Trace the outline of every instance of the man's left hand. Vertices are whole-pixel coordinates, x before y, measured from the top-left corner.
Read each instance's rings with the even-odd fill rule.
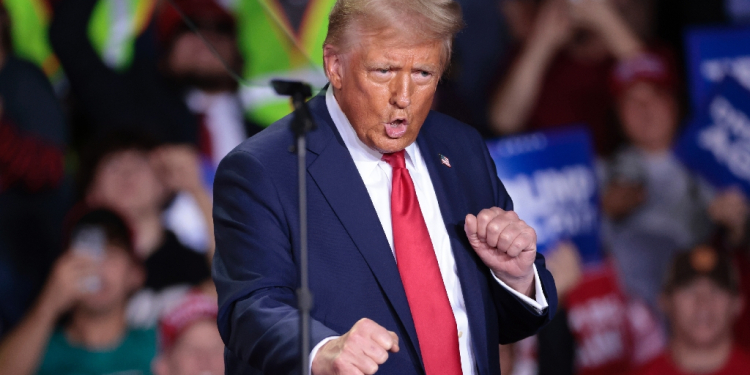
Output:
[[[534,290],[534,271],[533,266],[536,256],[536,245],[537,237],[535,231],[512,211],[505,211],[497,207],[481,210],[477,216],[470,214],[466,216],[464,229],[471,245],[482,260],[492,271],[494,275],[516,291],[533,298]]]

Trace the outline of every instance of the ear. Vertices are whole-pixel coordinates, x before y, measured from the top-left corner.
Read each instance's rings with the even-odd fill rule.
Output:
[[[329,44],[325,44],[323,52],[324,67],[325,73],[330,82],[332,87],[336,89],[341,89],[342,85],[343,69],[343,56],[338,52],[337,48]]]

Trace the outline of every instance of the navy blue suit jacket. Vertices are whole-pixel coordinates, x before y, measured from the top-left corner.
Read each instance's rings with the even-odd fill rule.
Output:
[[[242,144],[225,157],[218,167],[214,187],[214,212],[216,243],[213,274],[219,296],[219,330],[227,348],[225,355],[228,374],[299,374],[298,315],[295,292],[298,287],[299,232],[296,154],[289,148],[295,141],[289,127],[291,117],[287,116]],[[319,95],[308,102],[318,128],[308,136],[307,165],[310,287],[314,296],[312,315],[312,347],[326,337],[344,334],[361,318],[366,317],[399,335],[401,349],[380,366],[379,374],[424,374],[416,332],[394,257],[364,183],[327,110],[324,95]],[[512,202],[496,173],[494,164],[481,137],[474,129],[447,116],[431,111],[416,139],[430,174],[453,249],[466,307],[478,374],[495,375],[500,374],[498,344],[513,342],[536,333],[553,316],[557,302],[555,285],[541,255],[537,255],[536,264],[549,306],[541,315],[498,284],[468,243],[463,227],[466,214],[494,206],[510,211]],[[451,168],[441,164],[439,154],[449,157]]]

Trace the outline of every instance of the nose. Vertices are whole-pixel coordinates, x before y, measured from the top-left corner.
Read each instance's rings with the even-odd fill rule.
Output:
[[[414,86],[410,74],[402,71],[397,73],[391,85],[391,93],[390,104],[400,109],[403,109],[409,106],[411,101],[411,97],[413,93]]]

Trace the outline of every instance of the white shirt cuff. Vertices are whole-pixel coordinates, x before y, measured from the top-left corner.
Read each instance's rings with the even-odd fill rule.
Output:
[[[316,355],[320,348],[330,341],[339,337],[341,336],[332,336],[324,339],[319,342],[311,351],[309,358],[309,362],[308,375],[312,375],[312,367],[313,361]]]
[[[543,291],[540,279],[535,265],[533,265],[534,274],[535,292],[535,296],[536,300],[533,300],[527,296],[522,294],[510,287],[504,282],[497,277],[491,270],[491,272],[494,278],[498,283],[516,296],[524,302],[535,309],[538,314],[541,314],[544,309],[548,307],[548,303]]]

